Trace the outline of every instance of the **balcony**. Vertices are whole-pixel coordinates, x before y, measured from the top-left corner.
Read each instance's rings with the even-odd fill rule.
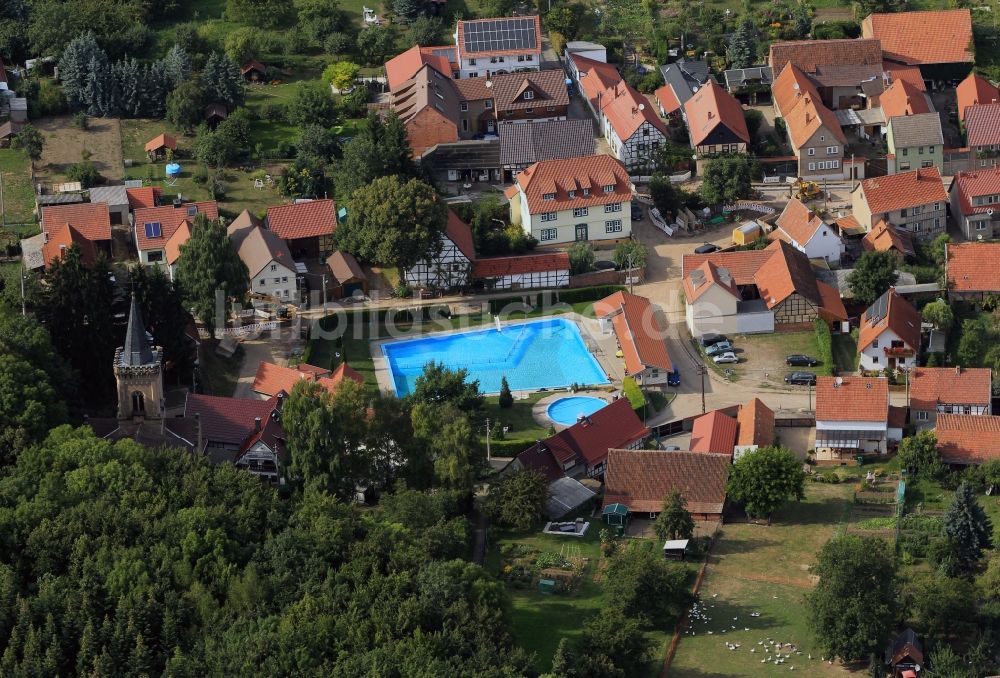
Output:
[[[891,357],[909,357],[915,355],[914,349],[904,346],[886,346],[884,350],[885,355]]]

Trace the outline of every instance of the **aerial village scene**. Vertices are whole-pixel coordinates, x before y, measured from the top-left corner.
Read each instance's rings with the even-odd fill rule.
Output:
[[[749,677],[976,678],[1000,675],[1000,297],[1000,3],[930,0],[8,0],[0,3],[0,678],[404,677],[691,678]]]

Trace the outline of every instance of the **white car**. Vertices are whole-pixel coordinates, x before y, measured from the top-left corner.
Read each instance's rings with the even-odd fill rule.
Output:
[[[712,360],[717,364],[739,363],[739,360],[734,352],[729,351],[715,356]]]

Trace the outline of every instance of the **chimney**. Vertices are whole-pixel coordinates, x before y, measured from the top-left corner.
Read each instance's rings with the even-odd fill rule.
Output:
[[[707,116],[710,121],[714,116],[714,115],[712,111],[708,111]]]
[[[958,365],[955,367],[955,371],[956,375],[961,375],[962,369],[960,365]]]
[[[806,111],[805,118],[805,122],[808,123],[811,121],[811,113],[807,112]]]
[[[254,431],[255,433],[260,432],[261,428],[261,417],[255,417],[254,424]]]
[[[200,455],[203,448],[203,430],[199,412],[194,414],[197,433],[195,454]]]

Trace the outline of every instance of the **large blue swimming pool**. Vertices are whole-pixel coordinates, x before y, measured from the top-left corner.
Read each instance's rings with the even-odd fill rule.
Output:
[[[608,378],[586,346],[575,323],[560,317],[504,326],[499,333],[495,327],[446,335],[388,342],[381,347],[389,369],[397,395],[401,397],[410,393],[416,380],[427,363],[435,361],[453,369],[466,368],[469,380],[478,380],[483,393],[499,393],[502,378],[506,377],[512,390],[534,391],[546,388],[563,388],[575,383],[583,385],[608,384]]]

